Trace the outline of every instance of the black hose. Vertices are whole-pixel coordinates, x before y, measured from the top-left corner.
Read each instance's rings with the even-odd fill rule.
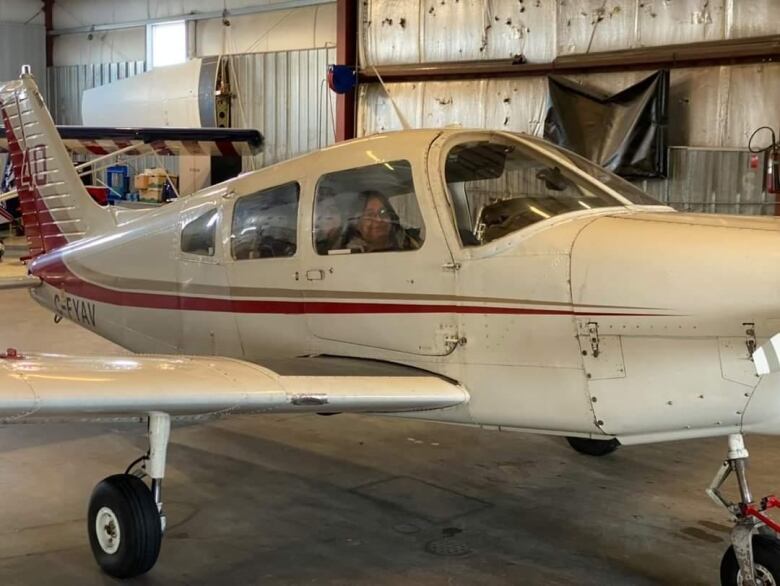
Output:
[[[130,464],[127,468],[125,472],[126,475],[130,474],[131,470],[138,464],[143,461],[148,459],[150,454],[146,453],[133,461]]]
[[[780,145],[778,145],[775,132],[771,127],[767,126],[762,126],[755,130],[750,136],[748,143],[748,150],[752,153],[759,153],[770,150],[774,148],[780,148]],[[762,130],[768,130],[771,135],[771,143],[766,147],[757,149],[753,149],[752,142],[755,136]]]

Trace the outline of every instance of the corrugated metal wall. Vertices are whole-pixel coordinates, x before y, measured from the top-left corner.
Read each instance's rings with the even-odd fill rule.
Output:
[[[675,69],[671,71],[669,109],[669,144],[673,146],[689,146],[715,148],[744,148],[752,131],[764,125],[780,128],[780,62],[749,65]],[[544,76],[509,79],[487,79],[463,81],[416,83],[390,83],[387,87],[407,120],[416,127],[441,127],[449,124],[509,130],[541,135],[547,107],[547,80]],[[358,131],[362,136],[402,127],[382,87],[378,83],[360,87]],[[588,86],[612,92],[627,87],[652,72],[628,72],[568,76]]]
[[[82,93],[86,90],[143,73],[146,69],[144,60],[119,63],[108,63],[97,65],[83,65],[52,67],[48,68],[48,87],[47,100],[49,108],[56,123],[62,125],[82,125],[81,104]]]
[[[530,62],[549,62],[561,55],[778,34],[778,0],[471,0],[444,0],[433,2],[414,0],[367,0],[361,3],[361,63],[375,65],[505,58],[521,54]]]
[[[327,86],[327,65],[335,61],[335,48],[239,55],[231,57],[234,89],[240,97],[240,104],[233,103],[233,126],[259,129],[265,137],[265,147],[263,155],[258,158],[258,165],[267,165],[332,144],[335,139],[335,99]]]
[[[775,206],[774,195],[764,193],[762,169],[752,167],[750,153],[738,150],[713,150],[673,147],[669,153],[669,177],[665,180],[645,180],[636,184],[661,201],[681,211],[759,215],[773,215]]]

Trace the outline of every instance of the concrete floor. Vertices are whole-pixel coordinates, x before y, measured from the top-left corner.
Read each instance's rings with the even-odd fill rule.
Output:
[[[164,495],[170,525],[156,569],[133,583],[151,585],[218,584],[503,585],[715,584],[729,526],[726,518],[703,493],[725,453],[725,438],[625,448],[601,460],[575,454],[561,439],[387,419],[344,415],[335,417],[287,416],[240,417],[203,425],[174,429]],[[100,425],[19,426],[0,427],[0,584],[92,585],[113,583],[95,566],[86,540],[85,511],[92,486],[103,477],[120,471],[145,448],[142,426]],[[90,354],[124,352],[71,323],[54,324],[51,315],[33,303],[25,292],[1,292],[0,347],[15,346],[23,350]],[[780,441],[773,438],[749,437],[754,494],[778,491],[776,471],[780,465]],[[20,272],[21,266],[0,263],[0,276]]]

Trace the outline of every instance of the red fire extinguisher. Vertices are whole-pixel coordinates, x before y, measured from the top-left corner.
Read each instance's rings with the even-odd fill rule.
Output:
[[[755,154],[764,152],[764,180],[763,182],[766,193],[772,194],[776,194],[780,193],[780,145],[777,141],[775,132],[771,127],[763,126],[754,131],[751,135],[748,142],[748,148],[750,152]],[[762,130],[769,130],[771,137],[771,143],[767,146],[759,148],[753,148],[752,143],[755,136]]]

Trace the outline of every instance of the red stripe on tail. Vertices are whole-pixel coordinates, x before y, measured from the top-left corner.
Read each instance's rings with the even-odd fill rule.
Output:
[[[30,257],[34,257],[65,245],[69,242],[62,234],[57,224],[52,217],[35,186],[31,161],[38,165],[43,165],[43,169],[34,169],[37,172],[45,169],[46,147],[42,145],[23,151],[19,142],[16,137],[11,123],[4,108],[2,113],[16,185],[19,196],[21,216],[30,252]]]

